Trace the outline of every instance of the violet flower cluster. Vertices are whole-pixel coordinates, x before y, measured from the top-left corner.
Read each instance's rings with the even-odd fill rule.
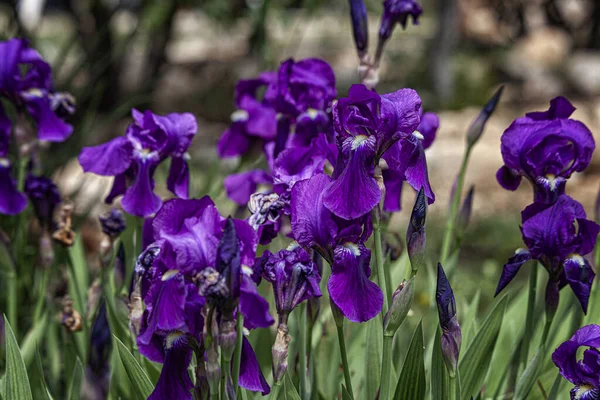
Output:
[[[9,156],[14,131],[17,147],[22,156],[32,151],[33,130],[38,141],[62,142],[72,134],[73,127],[65,122],[65,118],[74,113],[73,99],[69,94],[54,92],[51,67],[37,51],[30,47],[27,40],[14,38],[0,43],[0,56],[3,61],[0,65],[0,98],[7,101],[0,104],[0,213],[13,215],[22,212],[27,204],[27,197],[20,192],[14,174],[14,167]],[[30,176],[28,186],[28,194],[35,199],[36,211],[40,209],[39,196],[36,195],[38,183]],[[47,186],[51,183],[44,181],[39,184]],[[35,123],[30,126],[28,119]],[[9,110],[5,109],[5,105],[9,105]]]
[[[497,177],[502,186],[515,191],[524,175],[534,186],[534,203],[522,211],[522,236],[527,249],[518,249],[505,266],[496,291],[497,296],[516,275],[522,265],[532,259],[539,261],[550,274],[546,290],[546,310],[552,314],[558,306],[559,290],[568,284],[578,299],[585,314],[587,308],[591,287],[595,274],[586,256],[593,251],[600,228],[596,222],[587,219],[585,211],[579,202],[564,194],[567,180],[573,172],[583,170],[589,165],[595,144],[591,133],[583,123],[568,118],[575,109],[565,98],[559,97],[552,100],[549,111],[530,113],[514,122],[502,135],[502,153],[505,164],[498,172]]]
[[[135,271],[137,284],[146,307],[142,317],[137,342],[140,352],[151,360],[164,364],[161,375],[151,399],[192,399],[191,389],[193,385],[186,372],[195,349],[202,358],[207,338],[218,323],[222,335],[224,321],[231,321],[235,314],[240,313],[244,316],[244,327],[248,329],[269,327],[274,321],[269,313],[267,301],[258,294],[256,282],[260,277],[254,268],[256,247],[258,242],[256,232],[245,221],[222,218],[209,197],[196,200],[174,199],[167,201],[153,219],[152,224],[154,242],[139,256]],[[247,339],[243,338],[239,383],[244,389],[269,393],[270,389],[258,365],[255,354]],[[219,337],[212,340],[228,341],[228,337]]]

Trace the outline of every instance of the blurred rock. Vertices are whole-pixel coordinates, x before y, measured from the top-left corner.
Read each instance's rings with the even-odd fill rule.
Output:
[[[587,95],[600,95],[600,52],[579,52],[569,57],[569,58],[566,64],[566,69],[567,78],[575,88]]]
[[[534,31],[517,42],[507,55],[505,68],[514,76],[527,79],[537,74],[541,71],[546,71],[559,68],[568,55],[572,46],[571,40],[567,33],[560,29],[549,27],[545,27]]]

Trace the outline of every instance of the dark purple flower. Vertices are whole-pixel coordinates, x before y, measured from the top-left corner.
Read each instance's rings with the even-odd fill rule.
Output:
[[[338,136],[338,145],[340,153],[336,167],[334,182],[326,189],[324,205],[336,215],[345,219],[353,219],[365,215],[378,204],[381,198],[381,190],[375,176],[375,167],[379,168],[379,160],[383,157],[391,170],[395,172],[399,178],[403,178],[417,190],[424,186],[427,197],[433,202],[433,194],[429,187],[424,151],[421,143],[422,135],[414,133],[420,122],[421,100],[413,89],[402,89],[396,92],[380,96],[374,91],[369,90],[363,85],[353,85],[350,89],[348,97],[340,99],[334,107],[334,126]],[[347,193],[356,193],[360,196],[348,196]]]
[[[28,175],[25,181],[25,192],[33,205],[36,215],[42,226],[46,229],[52,229],[52,224],[54,209],[61,201],[61,197],[57,187],[53,181],[50,178],[28,174]]]
[[[319,284],[321,278],[314,263],[308,252],[296,244],[293,248],[283,249],[273,255],[267,250],[263,256],[265,260],[263,264],[262,277],[273,285],[273,289],[275,294],[275,303],[279,316],[287,316],[299,303],[312,297],[320,297],[321,295]]]
[[[180,198],[187,198],[189,173],[187,162],[188,156],[186,152],[197,130],[197,124],[194,116],[188,113],[182,114],[169,114],[165,116],[156,115],[149,111],[142,113],[133,108],[132,113],[134,121],[127,129],[125,136],[119,137],[99,146],[84,148],[79,156],[79,161],[85,171],[107,176],[115,176],[113,187],[106,201],[111,202],[117,195],[124,195],[121,203],[125,211],[135,216],[146,217],[158,211],[162,203],[160,197],[155,194],[153,175],[156,168],[161,162],[170,157],[172,161],[167,182],[167,188]]]
[[[552,100],[549,111],[529,113],[524,117],[516,119],[503,134],[501,139],[502,143],[501,148],[504,164],[497,172],[497,179],[501,186],[508,190],[516,190],[523,176],[533,183],[536,201],[548,203],[552,203],[564,192],[566,180],[570,177],[573,172],[581,172],[589,165],[595,144],[592,134],[583,123],[569,118],[575,109],[568,100],[562,97],[558,97]]]
[[[440,123],[439,118],[437,114],[432,112],[426,112],[421,115],[421,119],[419,124],[416,130],[424,137],[421,141],[422,145],[424,149],[428,149],[432,145],[438,131]]]
[[[186,350],[171,352],[170,343],[178,344],[193,340],[201,341],[204,323],[201,310],[207,302],[214,305],[221,318],[231,318],[233,313],[240,312],[245,316],[245,324],[247,328],[266,327],[274,322],[268,311],[268,303],[259,295],[252,277],[255,273],[253,269],[257,240],[255,230],[244,221],[222,218],[209,197],[196,200],[174,199],[166,202],[153,219],[154,241],[146,250],[148,257],[141,255],[135,270],[142,280],[142,293],[146,306],[141,330],[137,340],[141,352],[153,361],[164,362],[163,373],[166,382],[175,378],[176,373],[166,371],[170,353],[179,363],[172,367],[181,375],[186,370],[191,358],[190,345],[181,346]],[[257,389],[255,383],[265,382],[253,353],[243,352],[240,385],[250,390],[269,391],[268,385]],[[182,384],[181,393],[190,385]],[[159,384],[154,392],[159,392]]]
[[[581,328],[573,335],[571,339],[563,343],[556,349],[552,355],[552,359],[554,363],[559,369],[561,375],[576,386],[570,392],[572,400],[600,400],[600,325],[588,325]],[[582,360],[578,360],[578,349],[584,347]]]
[[[332,274],[328,283],[328,287],[331,299],[348,319],[355,322],[363,322],[372,318],[381,311],[383,296],[378,286],[368,279],[371,273],[369,266],[371,252],[363,245],[371,233],[371,224],[368,216],[350,221],[337,218],[324,206],[325,189],[331,184],[331,177],[320,173],[307,180],[298,182],[292,189],[291,207],[292,211],[292,230],[295,238],[302,246],[311,247],[327,259],[332,267]]]
[[[392,146],[383,158],[390,161],[393,168],[383,170],[382,173],[386,191],[383,206],[384,211],[393,212],[401,210],[401,199],[402,185],[409,177],[412,183],[411,186],[424,188],[430,203],[436,198],[430,187],[426,166],[424,150],[431,146],[436,136],[439,125],[439,118],[436,113],[428,112],[422,115],[419,125],[413,135],[417,140],[410,137],[404,144],[404,153],[403,150],[403,145],[399,142]],[[403,164],[407,165],[406,169]]]
[[[419,3],[414,0],[384,0],[384,8],[381,21],[379,33],[380,41],[384,42],[388,40],[394,30],[396,23],[400,24],[405,30],[409,16],[412,16],[413,24],[418,25],[418,19],[423,11]]]
[[[497,288],[496,295],[515,277],[521,266],[530,259],[535,259],[542,263],[550,277],[546,292],[546,298],[547,306],[554,310],[558,303],[558,290],[569,284],[582,305],[584,313],[586,312],[594,273],[584,256],[593,251],[600,226],[591,220],[587,220],[584,209],[578,202],[566,195],[561,195],[553,205],[546,205],[539,203],[535,203],[523,210],[522,215],[523,224],[521,228],[523,239],[529,250],[522,249],[518,250],[505,266]]]
[[[27,199],[25,195],[17,190],[17,183],[12,174],[12,166],[10,162],[7,158],[3,158],[0,154],[0,213],[3,214],[13,215],[18,214],[24,210],[27,205]]]
[[[244,94],[239,100],[236,105],[238,109],[231,114],[231,126],[225,131],[220,139],[217,147],[219,156],[222,158],[232,157],[242,155],[248,151],[254,139],[261,139],[267,141],[275,139],[277,128],[276,111],[272,108],[262,104],[252,97]]]
[[[315,58],[309,58],[298,61],[290,59],[281,64],[277,74],[277,79],[273,84],[269,85],[265,94],[265,101],[276,109],[280,113],[288,114],[295,118],[311,109],[326,111],[336,97],[335,76],[331,66],[325,61]]]
[[[227,176],[224,181],[223,184],[229,198],[240,205],[247,205],[252,194],[256,192],[258,185],[271,184],[273,180],[267,172],[260,170],[252,170]]]
[[[53,91],[51,68],[34,49],[30,48],[27,40],[14,38],[0,43],[0,56],[3,60],[0,70],[0,96],[9,100],[16,107],[18,114],[26,111],[37,124],[37,135],[40,140],[55,142],[62,142],[70,136],[73,130],[72,126],[64,122],[63,118],[74,111],[71,97]],[[0,123],[1,136],[10,136],[11,125],[2,107],[0,107]]]
[[[456,305],[453,292],[449,282],[440,263],[438,263],[438,269],[436,293],[436,299],[441,329],[442,327],[441,346],[441,351],[448,370],[454,374],[457,368],[459,355],[462,341],[462,333],[456,315]]]
[[[101,226],[103,232],[110,237],[115,238],[119,236],[126,228],[126,223],[125,218],[123,214],[119,209],[111,208],[108,212],[100,216],[99,219]]]

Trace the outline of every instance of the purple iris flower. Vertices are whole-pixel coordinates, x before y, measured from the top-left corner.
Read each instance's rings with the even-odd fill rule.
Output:
[[[3,214],[13,215],[18,214],[24,210],[27,205],[27,198],[23,193],[19,192],[16,179],[13,178],[12,171],[12,165],[10,161],[1,154],[0,155],[0,213]]]
[[[271,184],[273,180],[268,172],[261,170],[251,170],[243,172],[229,175],[224,180],[223,184],[229,198],[239,205],[245,205],[249,202],[251,195],[255,193],[259,185]]]
[[[600,400],[600,325],[588,325],[581,328],[573,335],[571,339],[563,343],[556,349],[552,355],[552,359],[554,363],[559,369],[561,375],[576,386],[570,392],[572,400]],[[587,348],[583,351],[583,358],[579,361],[577,355],[579,347]]]
[[[497,172],[497,179],[501,186],[508,190],[517,190],[523,176],[533,183],[536,202],[553,203],[565,190],[565,183],[573,172],[581,172],[589,165],[595,144],[592,134],[583,123],[569,118],[575,109],[571,103],[563,97],[557,97],[551,101],[549,110],[544,112],[535,112],[529,113],[524,117],[516,119],[503,134],[501,148],[504,164]]]
[[[262,257],[263,261],[262,266],[262,277],[267,281],[272,283],[275,295],[275,302],[279,317],[285,320],[291,311],[299,304],[303,301],[315,297],[320,297],[321,293],[319,283],[321,279],[316,266],[308,252],[296,244],[290,248],[281,250],[277,253],[273,254],[266,250]]]
[[[434,112],[427,112],[422,115],[417,131],[413,134],[416,139],[410,138],[404,145],[406,152],[402,153],[402,143],[398,142],[392,147],[384,157],[387,161],[389,159],[396,168],[383,169],[382,174],[386,190],[383,206],[384,211],[391,212],[401,211],[401,201],[402,185],[409,177],[412,182],[411,186],[416,187],[420,185],[423,188],[429,188],[428,199],[433,200],[435,196],[432,191],[429,184],[424,150],[428,148],[432,145],[437,133],[439,126],[439,117]],[[398,162],[402,157],[407,157],[405,162],[409,165],[404,172]]]
[[[381,41],[387,41],[391,35],[397,23],[401,25],[405,30],[409,16],[412,17],[413,24],[418,25],[418,19],[423,11],[419,3],[414,0],[384,0],[384,8],[380,25],[379,36]]]
[[[318,174],[309,179],[296,183],[292,190],[291,204],[292,214],[292,229],[294,237],[302,246],[309,247],[320,253],[332,265],[332,274],[328,283],[328,288],[331,299],[348,319],[355,322],[364,322],[376,316],[381,310],[383,302],[383,295],[379,287],[369,279],[371,272],[369,265],[371,254],[364,244],[372,232],[370,215],[350,221],[335,217],[325,206],[325,192],[332,182],[331,178],[324,174]]]
[[[255,170],[232,175],[226,179],[225,185],[229,196],[232,200],[241,205],[247,204],[248,200],[259,184],[272,184],[278,194],[288,192],[295,183],[324,171],[327,162],[333,165],[337,159],[337,151],[331,119],[331,106],[336,96],[335,76],[329,64],[322,60],[312,58],[298,61],[290,59],[282,63],[276,73],[263,73],[256,79],[240,81],[236,88],[235,99],[238,110],[233,113],[231,126],[222,136],[218,144],[218,153],[221,158],[243,155],[258,143],[262,144],[269,170],[265,171]],[[264,89],[264,95],[259,97],[259,89]]]
[[[314,58],[309,58],[298,61],[290,59],[281,64],[277,74],[277,79],[273,84],[269,85],[265,94],[265,100],[271,104],[278,112],[290,115],[295,118],[311,109],[318,110],[326,110],[336,97],[335,76],[331,66],[325,61]]]
[[[584,313],[586,312],[592,283],[595,275],[589,263],[584,256],[593,251],[600,228],[598,224],[586,218],[586,214],[581,204],[566,195],[561,195],[553,205],[547,205],[540,203],[535,203],[522,210],[522,218],[523,224],[521,228],[523,239],[528,249],[519,249],[508,261],[505,265],[496,292],[497,296],[516,275],[522,265],[531,259],[538,260],[547,270],[550,278],[546,290],[546,303],[549,310],[556,310],[559,298],[559,290],[568,284],[580,302]]]
[[[166,202],[152,221],[154,241],[140,257],[135,273],[142,278],[142,294],[146,308],[140,332],[137,341],[140,352],[153,361],[165,363],[163,370],[155,391],[156,399],[178,398],[191,400],[191,381],[187,381],[187,368],[191,359],[190,341],[201,343],[204,322],[201,311],[207,302],[231,305],[244,315],[246,328],[266,327],[275,322],[268,311],[268,304],[258,293],[253,277],[253,269],[257,239],[255,231],[244,221],[222,218],[211,199],[206,197],[196,200],[173,199]],[[244,341],[240,379],[240,385],[247,389],[266,393],[270,390],[259,368],[252,347]],[[225,240],[224,235],[232,235],[232,225],[234,238],[238,238],[233,248],[230,240]],[[169,386],[178,389],[177,395],[168,391]]]
[[[125,136],[119,137],[99,146],[84,148],[79,156],[79,161],[85,171],[115,178],[112,189],[105,201],[109,204],[117,196],[124,195],[121,203],[126,212],[141,217],[147,217],[157,212],[162,204],[160,197],[154,193],[154,184],[153,175],[156,168],[161,162],[170,157],[171,164],[167,182],[168,189],[180,198],[188,198],[189,179],[188,156],[187,151],[197,130],[197,124],[193,115],[188,113],[159,116],[149,111],[141,112],[133,108],[132,113],[134,121],[127,129]]]
[[[223,134],[218,143],[217,150],[220,158],[225,158],[239,156],[245,154],[250,148],[254,141],[258,140],[262,140],[266,142],[274,140],[277,132],[277,126],[276,111],[271,107],[256,99],[256,93],[259,88],[272,83],[274,76],[268,73],[261,75],[258,79],[240,81],[236,87],[236,92],[235,105],[237,109],[231,114],[231,125]]]
[[[0,96],[9,100],[16,108],[19,113],[25,110],[37,124],[37,135],[40,140],[55,142],[61,142],[65,140],[71,135],[73,130],[72,126],[64,122],[64,116],[74,110],[68,95],[57,93],[53,90],[51,69],[38,52],[30,47],[27,40],[14,38],[0,43],[0,57],[4,60],[0,66]],[[3,108],[0,105],[0,143],[8,140],[12,127]]]
[[[60,142],[66,140],[72,133],[72,126],[64,122],[64,118],[73,113],[74,109],[72,98],[68,95],[54,92],[52,85],[52,76],[50,67],[34,49],[30,48],[27,40],[21,39],[11,39],[0,43],[0,57],[3,61],[0,66],[0,97],[9,101],[14,107],[19,118],[26,118],[26,113],[35,121],[38,140],[54,142]],[[8,157],[13,127],[13,123],[8,117],[2,104],[0,104],[0,194],[0,213],[12,215],[20,213],[27,205],[26,196],[18,191],[17,184],[12,174],[12,165]]]
[[[340,152],[335,173],[335,180],[326,188],[324,205],[337,216],[349,220],[363,216],[374,208],[381,201],[382,189],[376,177],[376,169],[380,169],[380,158],[384,159],[389,169],[399,177],[405,180],[418,191],[422,186],[430,203],[435,200],[429,184],[425,157],[422,143],[423,135],[414,132],[420,124],[421,101],[417,93],[411,89],[402,89],[390,94],[380,95],[362,85],[352,85],[347,98],[340,99],[333,108],[334,124]],[[348,193],[358,193],[360,196],[348,196]]]
[[[49,230],[53,228],[53,216],[55,207],[61,202],[61,196],[55,183],[50,179],[46,177],[29,174],[25,181],[25,192],[33,205],[36,216],[44,229]]]

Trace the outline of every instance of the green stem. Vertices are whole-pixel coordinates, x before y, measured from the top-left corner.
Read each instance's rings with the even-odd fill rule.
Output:
[[[227,391],[227,384],[230,378],[231,360],[226,360],[221,352],[221,368],[222,372],[221,385],[221,400],[229,399]]]
[[[391,359],[392,353],[393,336],[383,336],[383,347],[382,360],[381,371],[380,394],[380,400],[391,400],[391,390],[390,386],[391,376],[392,363]]]
[[[307,384],[306,380],[307,374],[307,324],[307,317],[306,302],[302,302],[298,307],[298,311],[299,345],[299,393],[302,400],[307,400]]]
[[[35,308],[33,322],[38,321],[41,317],[44,305],[46,302],[46,294],[51,267],[44,267],[43,270],[42,281],[39,289],[38,298]]]
[[[471,150],[471,146],[467,145],[467,147],[462,162],[454,194],[450,213],[447,220],[440,259],[440,264],[445,265],[450,253],[452,242],[454,238],[455,224],[461,198],[461,195],[468,162]]]
[[[82,290],[77,283],[77,275],[75,269],[74,261],[72,256],[72,252],[68,251],[68,264],[71,276],[73,280],[69,284],[73,286],[73,292],[75,296],[75,304],[82,318],[81,322],[84,340],[84,343],[88,344],[89,333],[87,313],[86,312],[86,308],[81,291]],[[84,349],[84,358],[81,358],[82,363],[87,362],[87,344]]]
[[[282,385],[282,380],[279,381],[274,383],[271,389],[271,393],[269,398],[272,400],[277,400],[279,396],[279,392],[281,391]]]
[[[380,217],[381,213],[379,204],[372,211],[374,245],[375,249],[374,249],[377,271],[377,275],[379,282],[379,286],[383,293],[383,310],[386,311],[389,309],[389,305],[386,281],[386,275],[384,269],[384,260],[382,248],[381,227],[381,222]]]
[[[7,276],[7,283],[8,287],[7,294],[7,316],[13,330],[15,337],[18,337],[17,322],[17,313],[18,297],[17,284],[18,286],[17,278],[17,274],[14,268]]]
[[[349,365],[347,357],[345,341],[343,325],[338,325],[337,328],[338,338],[341,355],[344,375],[346,385],[346,389],[353,399],[354,397],[350,375]]]
[[[244,317],[242,313],[238,312],[237,316],[236,327],[236,338],[237,342],[234,354],[234,359],[232,375],[233,375],[233,387],[236,388],[238,387],[238,383],[240,370],[242,349],[243,339],[243,331]]]
[[[12,250],[15,263],[12,270],[7,277],[8,282],[7,297],[8,295],[7,304],[7,316],[11,325],[14,334],[17,339],[19,338],[18,325],[18,279],[19,273],[18,268],[22,260],[25,237],[25,229],[26,223],[24,211],[17,216],[17,225],[14,233],[13,242],[14,246]],[[18,191],[23,192],[25,184],[26,169],[29,158],[25,156],[20,158],[18,163],[17,180]]]
[[[531,268],[530,274],[528,298],[526,319],[525,324],[525,328],[523,334],[522,346],[521,348],[520,365],[526,366],[528,361],[528,356],[530,339],[533,334],[534,320],[535,306],[537,283],[537,276],[538,266],[536,262]]]
[[[541,345],[544,346],[546,345],[546,341],[547,341],[550,330],[554,317],[554,313],[552,313],[546,312],[546,319],[542,336],[541,341]]]
[[[448,380],[449,384],[448,397],[449,400],[461,400],[461,390],[459,374],[458,368],[453,375],[448,372]]]

